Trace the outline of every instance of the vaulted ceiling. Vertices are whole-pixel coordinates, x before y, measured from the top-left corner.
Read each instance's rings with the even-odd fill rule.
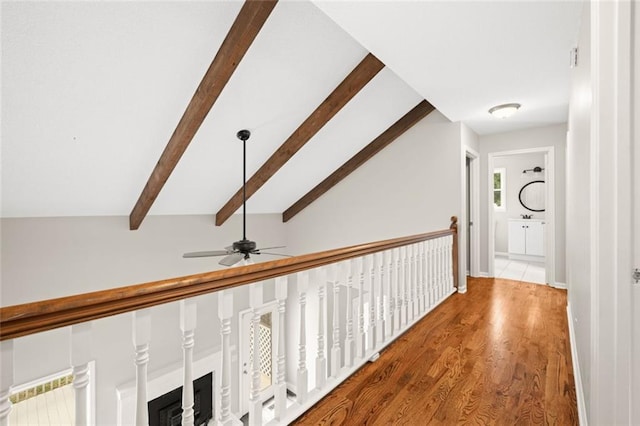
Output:
[[[212,218],[230,200],[241,184],[242,146],[234,134],[245,127],[253,132],[248,144],[248,177],[259,169],[370,52],[386,65],[261,186],[247,204],[249,213],[282,213],[425,99],[451,120],[465,122],[479,133],[490,133],[565,121],[568,98],[568,56],[577,35],[581,2],[306,2],[279,1],[245,53],[151,207],[148,214],[212,214]],[[2,217],[109,215],[129,215],[198,86],[244,4],[240,2],[2,2]],[[485,112],[491,105],[511,101],[524,103],[519,119],[497,122]]]

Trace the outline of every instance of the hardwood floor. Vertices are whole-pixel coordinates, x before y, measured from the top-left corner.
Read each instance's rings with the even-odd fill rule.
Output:
[[[367,364],[294,423],[298,425],[322,424],[339,425],[392,424],[423,425],[431,424],[524,425],[536,424],[567,425],[578,424],[578,419],[566,314],[566,291],[541,285],[501,279],[469,278],[467,294],[454,294],[386,349],[376,362]]]

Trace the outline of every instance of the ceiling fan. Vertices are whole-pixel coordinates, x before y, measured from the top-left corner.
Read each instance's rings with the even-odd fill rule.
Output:
[[[261,248],[257,248],[256,242],[247,239],[246,236],[246,142],[249,138],[251,134],[249,130],[239,130],[236,136],[243,142],[243,238],[222,250],[192,252],[183,254],[183,258],[209,257],[214,256],[226,256],[218,263],[225,266],[232,266],[244,259],[249,260],[251,255],[267,254],[279,256],[290,257],[289,255],[266,252],[262,250],[284,248],[284,246]]]

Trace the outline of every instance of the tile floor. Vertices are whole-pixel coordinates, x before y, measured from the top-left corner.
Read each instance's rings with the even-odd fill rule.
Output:
[[[495,277],[541,284],[545,284],[545,265],[541,262],[530,262],[518,260],[511,260],[506,257],[496,256],[495,258],[494,269]]]

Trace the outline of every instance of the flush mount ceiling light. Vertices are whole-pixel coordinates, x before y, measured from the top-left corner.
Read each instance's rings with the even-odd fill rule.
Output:
[[[508,103],[506,104],[498,105],[491,108],[488,112],[495,117],[504,119],[509,117],[516,113],[521,106],[519,103]]]

